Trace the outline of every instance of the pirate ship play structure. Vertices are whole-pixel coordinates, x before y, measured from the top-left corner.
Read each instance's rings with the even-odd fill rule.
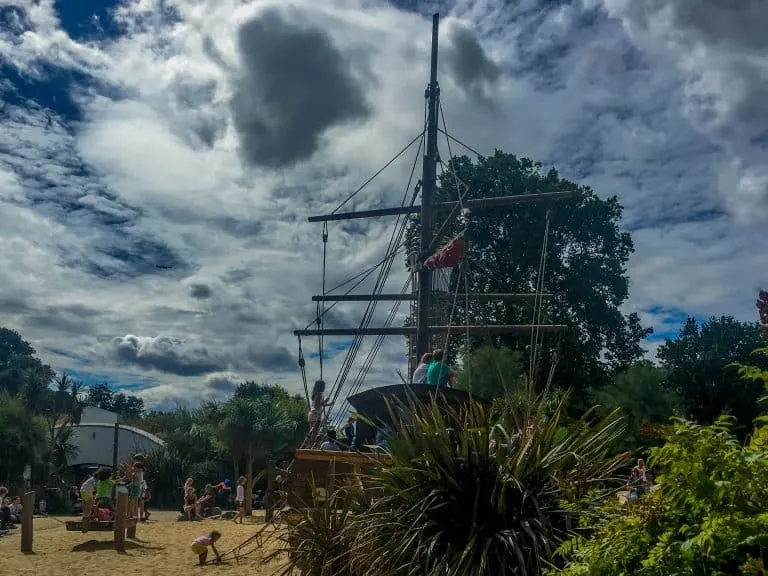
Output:
[[[452,162],[443,166],[437,140],[444,135],[448,155],[452,159],[452,143],[479,154],[448,133],[442,109],[437,75],[439,15],[434,14],[432,31],[430,78],[425,94],[425,117],[422,131],[378,172],[347,198],[330,214],[309,217],[308,222],[323,223],[322,294],[311,297],[317,306],[316,318],[306,328],[293,332],[298,338],[299,366],[308,401],[309,388],[302,338],[317,337],[317,355],[320,379],[324,379],[325,337],[352,337],[339,373],[327,392],[329,405],[323,417],[323,426],[340,427],[347,411],[357,412],[370,421],[383,423],[390,416],[387,406],[414,396],[421,400],[433,398],[448,404],[460,404],[477,400],[465,392],[409,383],[418,358],[436,348],[448,349],[447,338],[453,334],[466,335],[468,354],[471,335],[531,334],[532,347],[539,347],[544,333],[562,331],[566,326],[542,324],[542,303],[552,295],[543,293],[543,279],[550,218],[547,210],[537,286],[535,293],[468,293],[468,272],[467,243],[470,235],[472,212],[528,202],[550,202],[574,196],[574,191],[531,193],[504,196],[468,198],[470,189],[452,170]],[[329,237],[329,223],[356,219],[394,217],[395,223],[385,257],[376,264],[335,288],[326,289],[326,254]],[[288,507],[295,509],[314,501],[311,486],[327,486],[329,469],[343,482],[356,475],[360,467],[386,464],[386,454],[318,451],[314,437],[296,451],[285,487]],[[418,150],[400,206],[348,212],[339,212],[345,205],[382,172],[418,143]],[[386,336],[406,336],[409,343],[409,376],[403,384],[364,389],[365,378]],[[470,324],[469,303],[473,301],[533,303],[533,322],[525,325]],[[337,303],[364,302],[366,307],[358,327],[327,328],[324,319]],[[410,275],[399,293],[384,293],[383,289],[395,260],[405,252],[408,256]],[[456,183],[457,199],[438,202],[437,173],[438,165]],[[364,338],[376,337],[353,380],[348,380]],[[384,327],[370,327],[378,303],[392,302]],[[410,302],[410,322],[403,326],[392,326],[402,302]],[[465,230],[452,238],[445,238],[442,233],[452,219],[457,219]],[[352,291],[378,271],[372,294],[357,294]],[[465,303],[466,321],[463,325],[453,323],[458,302]],[[423,150],[422,175],[414,187],[413,179],[419,155]],[[365,445],[371,431],[357,429],[358,445]],[[233,551],[235,558],[245,550],[242,546]],[[259,534],[247,542],[259,543]],[[532,349],[530,356],[533,364],[537,355]],[[421,204],[415,204],[419,191]],[[346,293],[337,292],[348,285]],[[338,405],[343,392],[346,398]]]
[[[444,348],[448,335],[500,334],[532,334],[540,341],[542,333],[563,330],[565,326],[541,324],[541,303],[551,295],[542,293],[541,276],[536,292],[528,294],[510,293],[466,293],[467,262],[467,241],[471,234],[471,212],[527,202],[549,202],[574,196],[574,191],[524,194],[468,199],[469,186],[457,180],[458,198],[448,202],[437,202],[437,166],[447,169],[448,177],[459,179],[451,170],[452,162],[444,168],[438,146],[439,135],[444,135],[449,157],[453,158],[451,143],[463,144],[448,133],[441,106],[437,72],[439,15],[433,15],[430,80],[425,92],[426,106],[424,128],[385,168],[419,142],[416,161],[423,147],[422,176],[411,192],[415,163],[400,206],[349,212],[339,212],[363,187],[355,191],[330,214],[309,217],[308,222],[323,222],[322,240],[323,246],[322,294],[311,297],[317,304],[317,318],[304,329],[293,332],[299,339],[299,362],[305,387],[308,392],[302,337],[318,338],[318,359],[320,380],[323,376],[324,339],[328,337],[352,337],[340,371],[329,391],[328,424],[341,424],[347,405],[364,414],[375,406],[380,407],[386,397],[404,397],[406,387],[420,397],[435,391],[434,387],[404,384],[362,391],[366,376],[384,338],[388,336],[406,336],[410,343],[409,374],[414,370],[417,359],[430,350]],[[396,220],[385,257],[371,268],[334,289],[326,290],[326,255],[330,222],[393,216]],[[527,325],[470,325],[468,308],[464,325],[453,323],[457,303],[473,301],[534,302],[534,321]],[[367,305],[359,326],[348,328],[327,328],[324,324],[325,316],[339,302],[361,302]],[[410,273],[400,293],[382,293],[383,288],[395,260],[405,251],[408,255]],[[365,336],[377,337],[350,384],[348,377]],[[369,326],[378,305],[383,302],[393,302],[384,327]],[[392,326],[402,302],[411,302],[411,325]],[[458,219],[464,229],[455,237],[446,240],[441,234],[450,219]],[[379,269],[372,294],[354,294],[353,290]],[[461,402],[467,399],[465,394],[453,390],[450,402]],[[344,390],[347,396],[343,405],[332,412]],[[355,282],[344,294],[337,294],[336,289]],[[414,204],[419,192],[421,204]],[[550,226],[547,218],[545,234]],[[409,228],[417,233],[408,233]]]

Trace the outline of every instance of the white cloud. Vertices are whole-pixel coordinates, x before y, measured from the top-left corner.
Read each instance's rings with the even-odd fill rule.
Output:
[[[92,76],[94,82],[60,93],[77,105],[78,119],[28,104],[29,95],[5,81],[0,146],[0,301],[9,320],[60,368],[88,369],[124,382],[149,376],[157,381],[141,393],[149,404],[166,405],[181,399],[195,403],[240,379],[267,379],[300,391],[293,329],[311,322],[315,311],[309,296],[320,291],[321,226],[306,223],[306,215],[330,211],[421,129],[430,24],[428,17],[379,2],[242,2],[234,0],[136,0],[122,3],[117,13],[125,34],[96,42],[71,39],[49,1],[23,3],[27,17],[0,33],[0,57],[30,78],[41,78],[53,66]],[[598,0],[545,9],[533,0],[517,2],[452,2],[450,15],[442,21],[441,89],[449,129],[486,154],[495,147],[558,165],[564,176],[593,185],[601,195],[618,194],[627,208],[627,225],[633,229],[637,251],[631,262],[632,296],[627,306],[660,330],[674,329],[670,309],[698,314],[729,313],[751,320],[754,289],[768,282],[768,266],[758,249],[768,181],[758,133],[768,113],[752,90],[765,71],[753,45],[656,0],[641,8],[620,0]],[[274,169],[243,161],[242,142],[229,105],[247,65],[238,51],[238,28],[256,13],[277,8],[302,27],[319,26],[351,67],[351,77],[362,86],[369,113],[321,131],[315,151],[299,162]],[[392,221],[364,223],[365,237],[337,224],[330,225],[327,285],[335,285],[383,257]],[[450,53],[463,28],[476,32],[499,77],[494,87],[458,81],[462,69]],[[415,149],[357,196],[346,208],[400,203]],[[403,368],[403,339],[391,338],[368,382],[397,383],[396,368]],[[334,308],[333,322],[356,325],[364,307],[349,303]],[[406,277],[399,257],[387,291],[398,291]],[[326,380],[337,373],[343,353],[326,362]],[[319,86],[302,86],[298,87],[317,96],[330,93]],[[308,359],[310,381],[319,375],[316,361]],[[198,366],[196,375],[178,376],[183,366]],[[316,341],[304,342],[305,354],[315,351]],[[382,321],[388,309],[381,304],[376,319]],[[54,351],[70,350],[80,361]],[[286,75],[297,69],[286,60]]]

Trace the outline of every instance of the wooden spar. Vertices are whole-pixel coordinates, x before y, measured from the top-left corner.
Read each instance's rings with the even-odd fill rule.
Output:
[[[514,293],[484,293],[470,294],[460,293],[456,294],[440,293],[433,293],[432,297],[437,300],[442,300],[457,299],[462,302],[467,298],[477,300],[525,301],[525,300],[546,299],[554,298],[554,294]],[[384,293],[380,294],[350,294],[336,295],[330,294],[324,295],[312,295],[312,301],[317,302],[359,302],[382,301],[412,301],[417,299],[416,295],[409,293]]]
[[[454,326],[432,326],[428,327],[430,333],[444,334],[449,333],[456,334],[469,333],[508,334],[514,334],[529,333],[536,330],[549,333],[562,331],[566,329],[566,325],[475,325],[465,326],[458,325]],[[417,333],[417,328],[412,326],[404,326],[402,327],[374,328],[341,328],[296,330],[293,335],[300,336],[374,336],[378,335],[387,336],[411,336]]]
[[[469,209],[473,209],[502,206],[533,202],[562,200],[574,197],[578,193],[575,191],[559,191],[555,192],[523,194],[497,197],[469,199],[464,201],[463,205]],[[340,221],[355,219],[414,214],[418,214],[423,206],[406,206],[329,214],[308,217],[308,222],[317,222]],[[434,211],[450,210],[455,208],[458,202],[442,202],[431,205]]]

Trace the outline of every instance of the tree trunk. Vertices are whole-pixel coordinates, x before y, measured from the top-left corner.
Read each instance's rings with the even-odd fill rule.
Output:
[[[249,449],[246,462],[246,478],[247,480],[245,493],[245,511],[246,517],[250,517],[252,512],[252,503],[253,499],[252,495],[253,491],[253,462],[254,458],[252,450]]]
[[[232,479],[233,483],[233,489],[236,489],[237,484],[239,480],[240,474],[240,462],[239,458],[235,456],[233,459],[234,475]]]

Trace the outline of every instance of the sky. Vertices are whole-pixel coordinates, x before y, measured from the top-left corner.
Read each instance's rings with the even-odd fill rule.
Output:
[[[499,149],[556,166],[563,176],[594,188],[601,197],[617,195],[625,208],[624,228],[631,232],[637,249],[630,262],[631,296],[625,306],[656,331],[646,345],[651,356],[662,339],[675,333],[686,316],[730,315],[752,322],[757,289],[768,286],[768,251],[764,250],[768,220],[768,36],[768,3],[756,0],[482,0],[478,1],[268,0],[0,0],[0,324],[20,331],[55,369],[72,373],[87,384],[105,380],[144,399],[147,407],[162,408],[224,397],[243,379],[266,381],[301,391],[294,331],[315,317],[311,295],[321,292],[322,225],[306,223],[306,216],[329,212],[421,131],[432,13],[441,11],[440,94],[449,132],[485,155]],[[384,257],[391,220],[329,225],[327,285],[339,283]],[[347,208],[398,205],[415,149],[366,187]],[[369,385],[397,383],[396,368],[406,368],[404,341],[393,337],[385,343],[367,381]],[[362,306],[339,305],[328,316],[328,326],[357,326]],[[343,357],[344,341],[329,340],[324,379],[333,381]],[[315,339],[304,342],[309,382],[319,377]],[[399,262],[387,291],[399,291],[404,275]],[[380,305],[375,323],[381,323],[388,309]]]

